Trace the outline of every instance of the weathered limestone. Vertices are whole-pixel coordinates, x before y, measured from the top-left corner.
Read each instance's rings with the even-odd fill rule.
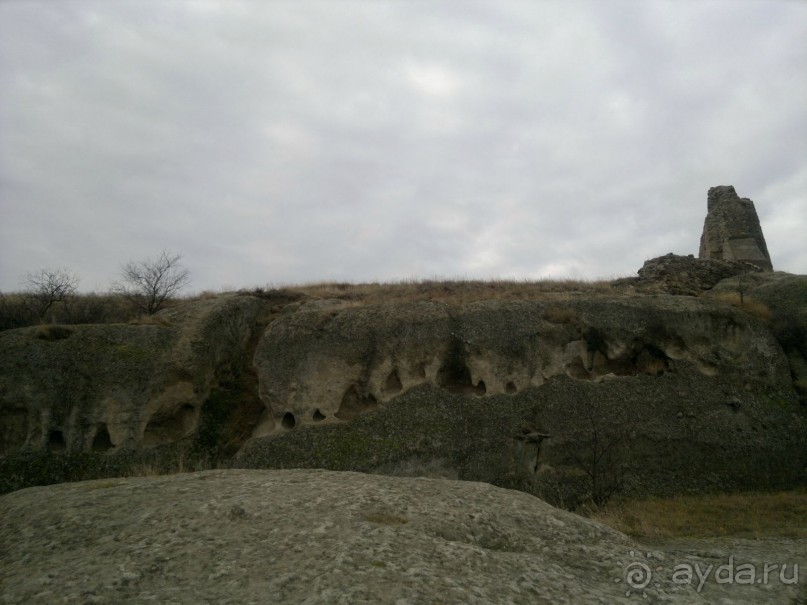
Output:
[[[482,483],[308,470],[262,471],[228,470],[155,477],[112,479],[27,489],[0,497],[0,550],[3,554],[3,604],[104,603],[242,604],[246,603],[391,605],[414,604],[477,605],[496,603],[517,605],[598,603],[739,604],[802,602],[801,585],[782,582],[777,570],[764,582],[718,581],[714,569],[736,555],[735,565],[753,563],[759,578],[766,562],[787,563],[787,579],[806,562],[804,544],[771,540],[756,541],[748,554],[739,555],[735,544],[712,543],[689,554],[643,545],[597,522],[557,509],[530,495]],[[702,580],[672,575],[681,563],[709,571]]]
[[[57,337],[42,338],[54,332],[48,327],[32,327],[0,332],[0,456],[24,449],[74,452],[85,451],[103,452],[173,443],[193,433],[198,426],[201,405],[220,382],[239,370],[257,317],[263,308],[262,300],[245,296],[223,296],[213,299],[191,302],[163,311],[147,324],[76,325],[60,329]]]
[[[724,303],[691,297],[645,296],[533,301],[492,300],[456,305],[437,301],[357,305],[336,301],[292,303],[279,315],[257,321],[264,309],[261,299],[230,296],[178,306],[150,325],[70,326],[54,340],[39,339],[37,327],[0,332],[0,490],[112,473],[111,466],[171,448],[196,447],[201,452],[241,451],[234,463],[254,467],[310,467],[392,473],[420,467],[439,468],[442,476],[487,481],[569,503],[587,493],[577,456],[590,445],[592,426],[632,449],[619,453],[633,464],[630,492],[669,493],[677,490],[777,488],[802,483],[807,451],[807,419],[798,404],[787,356],[765,323]],[[539,443],[517,438],[526,424],[532,433],[552,436]]]
[[[742,274],[752,273],[762,271],[757,265],[743,261],[731,261],[715,259],[696,259],[693,255],[683,256],[670,253],[666,255],[647,260],[638,271],[638,278],[624,278],[614,281],[613,286],[636,286],[643,291],[656,292],[665,292],[670,294],[696,296],[713,287],[722,280]]]
[[[269,324],[253,357],[266,419],[241,450],[234,464],[256,468],[322,468],[398,474],[437,469],[440,476],[489,482],[526,491],[567,505],[590,491],[579,464],[591,446],[594,432],[625,446],[612,468],[631,468],[630,485],[619,486],[626,492],[668,494],[685,490],[774,488],[803,483],[807,451],[807,419],[799,408],[785,354],[765,324],[741,310],[701,298],[664,295],[592,300],[540,301],[483,301],[457,306],[434,301],[359,306],[301,306]],[[526,424],[529,434],[551,436],[534,442],[521,438]]]
[[[786,363],[774,339],[755,324],[746,324],[744,315],[696,300],[640,298],[620,300],[566,301],[562,307],[556,303],[525,301],[482,301],[457,309],[435,301],[350,307],[307,305],[270,323],[256,350],[253,361],[259,381],[260,396],[267,409],[264,424],[254,436],[282,433],[303,425],[339,423],[375,410],[415,386],[430,384],[452,393],[476,397],[515,393],[542,385],[557,375],[598,383],[613,376],[658,375],[685,361],[707,375],[726,371],[751,355],[756,376],[771,388],[778,382],[788,383]],[[559,308],[569,316],[560,322],[554,317]]]
[[[750,199],[739,197],[733,186],[717,186],[709,189],[707,204],[708,211],[700,243],[699,258],[749,262],[766,271],[773,271],[770,257],[754,204]]]

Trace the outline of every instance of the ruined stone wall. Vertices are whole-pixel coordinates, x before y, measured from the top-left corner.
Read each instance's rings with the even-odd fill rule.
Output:
[[[773,271],[772,264],[754,203],[749,199],[739,197],[733,186],[717,186],[709,189],[707,203],[708,210],[700,243],[699,258],[750,262],[766,271]]]
[[[722,280],[739,275],[745,275],[762,271],[758,266],[752,263],[740,261],[727,261],[715,259],[697,259],[692,255],[683,256],[670,253],[666,255],[647,260],[638,271],[638,277],[621,278],[613,281],[611,285],[617,288],[633,287],[643,293],[667,293],[677,295],[697,296],[713,287]]]

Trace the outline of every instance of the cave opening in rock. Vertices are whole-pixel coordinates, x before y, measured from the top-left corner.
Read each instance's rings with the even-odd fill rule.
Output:
[[[517,392],[517,388],[513,381],[511,381],[506,384],[505,391],[508,394],[514,394]]]
[[[344,394],[335,416],[341,420],[351,420],[361,414],[375,410],[378,406],[376,398],[370,394],[362,395],[355,385],[352,385]]]
[[[403,387],[401,382],[397,371],[393,370],[388,376],[385,383],[383,391],[385,395],[394,395],[400,392]]]
[[[184,404],[176,410],[159,410],[152,415],[144,431],[143,440],[143,445],[158,445],[172,443],[184,437],[194,426],[196,411],[192,404]]]
[[[294,428],[296,425],[296,419],[294,415],[290,412],[286,412],[283,416],[281,420],[281,426],[284,428],[289,430]]]
[[[642,349],[636,356],[634,361],[637,372],[654,376],[659,376],[672,369],[671,362],[664,352],[652,345],[645,345]]]
[[[316,409],[313,414],[312,419],[316,422],[320,422],[326,418],[326,416],[318,409]]]
[[[101,423],[97,428],[91,447],[92,451],[97,452],[105,452],[113,448],[114,444],[112,443],[111,438],[105,423]]]
[[[465,352],[462,344],[459,340],[455,340],[448,351],[437,374],[437,382],[440,387],[454,393],[482,395],[486,394],[486,387],[484,381],[480,380],[475,385],[472,381],[471,372],[465,361]]]
[[[66,449],[66,442],[62,430],[52,430],[49,434],[47,448],[50,452],[63,451]]]

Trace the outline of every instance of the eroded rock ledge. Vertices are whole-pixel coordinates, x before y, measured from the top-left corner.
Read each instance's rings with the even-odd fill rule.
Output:
[[[593,382],[679,372],[693,376],[742,375],[742,389],[777,389],[788,382],[788,365],[775,339],[763,325],[746,314],[709,301],[656,296],[593,301],[571,300],[563,303],[484,301],[456,308],[437,302],[349,307],[338,301],[305,305],[269,325],[254,355],[262,400],[270,412],[256,431],[256,437],[308,425],[345,421],[378,408],[414,386],[429,384],[456,394],[480,397],[515,393],[541,385],[557,375]]]
[[[201,407],[215,387],[242,369],[258,316],[264,311],[262,301],[251,297],[228,296],[186,304],[158,315],[147,324],[44,326],[0,332],[0,414],[2,418],[0,456],[23,449],[103,452],[172,444],[192,434],[198,429]]]
[[[738,276],[744,277],[749,274],[762,271],[757,265],[743,261],[730,261],[718,259],[708,259],[696,258],[692,255],[684,256],[671,253],[663,256],[647,260],[638,271],[638,277],[623,278],[614,281],[616,287],[633,286],[646,291],[663,292],[676,295],[698,296],[703,292],[711,289],[722,280]]]
[[[164,460],[178,460],[174,468],[187,470],[197,463],[265,468],[313,467],[398,474],[434,474],[518,488],[569,507],[599,489],[639,494],[721,489],[782,488],[807,483],[807,412],[793,386],[803,390],[801,319],[775,337],[770,326],[755,316],[716,299],[659,295],[618,295],[567,295],[564,299],[507,301],[489,300],[463,304],[432,301],[360,305],[328,300],[275,304],[250,296],[228,295],[181,305],[145,325],[65,326],[20,329],[0,333],[0,404],[1,428],[0,487],[7,491],[28,485],[125,473],[144,465],[164,469]],[[799,291],[804,280],[756,272],[776,282],[771,301]],[[608,460],[596,451],[608,444]]]
[[[266,416],[234,463],[243,467],[306,467],[480,480],[537,494],[568,507],[589,497],[607,498],[611,492],[671,494],[689,491],[788,487],[807,481],[807,416],[794,391],[787,356],[762,320],[724,303],[697,297],[652,296],[556,302],[532,301],[486,301],[455,307],[435,302],[354,307],[335,302],[299,306],[267,327],[253,357]]]

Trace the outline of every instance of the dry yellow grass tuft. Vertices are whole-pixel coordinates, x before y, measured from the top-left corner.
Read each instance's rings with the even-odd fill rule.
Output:
[[[401,525],[409,523],[409,519],[398,515],[383,513],[371,513],[364,516],[366,521],[373,523],[385,525]]]
[[[693,496],[682,496],[666,499],[655,498],[631,501],[612,502],[590,515],[594,519],[636,538],[695,537],[717,537],[726,536],[748,538],[770,537],[807,538],[807,489],[767,493],[752,492]]]
[[[141,315],[128,321],[129,325],[149,325],[170,326],[171,322],[168,318],[161,315]]]
[[[768,306],[747,296],[741,298],[738,292],[717,292],[719,293],[710,294],[709,297],[728,303],[766,322],[771,319],[772,313]]]
[[[550,307],[544,312],[543,317],[546,320],[552,323],[561,324],[574,324],[578,322],[579,318],[578,312],[574,309],[566,307]]]
[[[106,489],[120,486],[126,484],[125,481],[117,479],[119,480],[98,480],[90,481],[85,484],[85,489],[89,491],[101,489]]]

